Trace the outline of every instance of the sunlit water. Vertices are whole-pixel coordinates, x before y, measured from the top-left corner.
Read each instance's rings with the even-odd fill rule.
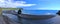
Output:
[[[28,14],[37,15],[45,15],[52,14],[50,15],[54,14],[53,15],[57,13],[59,11],[57,10],[22,10],[23,15],[24,14]]]

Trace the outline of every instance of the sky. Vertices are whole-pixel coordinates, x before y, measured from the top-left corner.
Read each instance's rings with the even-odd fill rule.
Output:
[[[16,8],[22,8],[26,10],[60,10],[59,7],[60,9],[60,0],[0,0],[0,7],[4,7],[9,8],[9,7]]]

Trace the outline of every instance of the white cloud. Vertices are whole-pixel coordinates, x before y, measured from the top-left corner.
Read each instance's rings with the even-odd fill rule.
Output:
[[[37,9],[33,9],[36,10],[60,10],[59,8],[35,8]]]
[[[56,10],[53,8],[37,8],[37,10]]]
[[[58,1],[56,0],[38,0],[41,1]]]
[[[19,7],[17,6],[22,7],[27,7],[37,5],[35,4],[26,4],[26,2],[24,1],[19,1],[13,2],[13,0],[0,0],[0,7]]]

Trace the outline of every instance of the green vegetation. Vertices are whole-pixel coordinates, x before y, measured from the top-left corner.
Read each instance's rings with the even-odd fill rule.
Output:
[[[2,15],[2,8],[0,8],[0,15]]]
[[[19,8],[2,8],[2,10],[19,10]]]
[[[0,15],[2,15],[2,10],[19,10],[21,8],[0,8]]]

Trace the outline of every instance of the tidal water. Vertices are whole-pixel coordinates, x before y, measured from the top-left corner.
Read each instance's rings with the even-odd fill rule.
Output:
[[[57,13],[59,11],[57,10],[22,10],[23,15],[24,14],[28,14],[37,15],[42,15],[49,14],[53,14],[53,15]]]

